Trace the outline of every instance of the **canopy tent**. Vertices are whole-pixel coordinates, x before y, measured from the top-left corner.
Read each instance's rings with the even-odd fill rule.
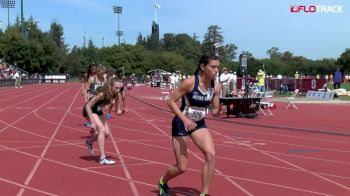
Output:
[[[163,75],[172,75],[172,73],[170,72],[165,71],[165,70],[158,69],[155,69],[148,71],[147,74],[152,75],[160,74]]]

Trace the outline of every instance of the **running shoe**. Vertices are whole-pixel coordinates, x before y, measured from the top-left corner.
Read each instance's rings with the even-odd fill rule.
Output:
[[[111,119],[112,117],[113,116],[109,113],[106,114],[106,119]]]
[[[87,138],[85,141],[85,143],[89,151],[90,156],[91,155],[94,155],[94,151],[92,145]]]
[[[86,122],[85,126],[86,124],[86,127],[91,128],[92,125],[91,122]]]
[[[163,176],[159,181],[159,195],[162,196],[169,196],[168,190],[169,188],[167,184],[163,182]]]
[[[115,161],[111,160],[110,160],[105,157],[105,158],[100,159],[100,161],[99,161],[101,165],[110,165],[115,164]]]
[[[200,196],[209,196],[211,195],[207,194],[201,193]]]

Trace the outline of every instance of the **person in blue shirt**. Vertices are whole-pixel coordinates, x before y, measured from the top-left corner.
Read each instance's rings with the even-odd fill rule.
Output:
[[[337,89],[341,87],[342,75],[342,73],[338,67],[334,73],[333,81],[334,83],[334,89]]]

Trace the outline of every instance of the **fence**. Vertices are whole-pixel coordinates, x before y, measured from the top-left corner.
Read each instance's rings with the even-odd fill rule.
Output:
[[[1,79],[0,82],[0,87],[11,86],[15,86],[15,79]],[[22,79],[21,82],[21,84],[30,84],[39,83],[39,79]]]
[[[323,86],[327,81],[324,79],[318,79],[306,78],[302,79],[288,78],[276,79],[278,78],[266,78],[265,86],[272,90],[284,90],[293,91],[298,88],[300,92],[306,92],[310,90],[314,90],[321,89]],[[237,88],[240,89],[242,85],[242,78],[238,78],[237,81]]]

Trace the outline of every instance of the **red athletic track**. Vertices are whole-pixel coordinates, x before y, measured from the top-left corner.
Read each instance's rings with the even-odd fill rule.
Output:
[[[128,113],[123,116],[114,116],[110,123],[113,137],[106,139],[106,153],[118,163],[112,166],[100,166],[97,162],[98,156],[89,156],[88,151],[83,143],[90,130],[84,127],[85,120],[80,116],[83,102],[78,83],[60,84],[30,85],[20,89],[0,89],[0,195],[73,195],[104,195],[157,195],[157,182],[169,165],[174,163],[170,133],[172,114],[147,104],[142,101],[167,109],[165,102],[159,99],[161,89],[141,87],[128,91],[132,97],[127,97]],[[215,141],[216,153],[216,170],[210,193],[215,196],[248,195],[280,196],[291,195],[350,195],[350,145],[349,136],[315,133],[306,130],[326,130],[330,132],[350,133],[350,127],[348,117],[349,105],[298,104],[299,109],[284,110],[286,103],[277,103],[277,109],[273,110],[274,116],[261,116],[257,119],[240,119],[230,118],[228,123],[215,120],[206,120]],[[189,167],[187,172],[170,182],[172,189],[172,195],[199,195],[200,185],[200,174],[203,158],[196,147],[190,142],[189,153]],[[287,128],[271,128],[256,126],[260,124],[283,126]],[[253,126],[238,124],[233,122],[251,123]],[[304,129],[307,131],[294,130],[289,127]],[[223,114],[222,119],[227,120]]]

